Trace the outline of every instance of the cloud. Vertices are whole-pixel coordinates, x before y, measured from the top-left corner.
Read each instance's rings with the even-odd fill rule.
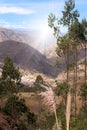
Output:
[[[24,15],[31,14],[35,13],[35,11],[30,9],[26,9],[21,7],[11,6],[0,6],[0,14],[9,14],[7,13],[17,14]]]
[[[26,28],[26,23],[25,23],[21,21],[21,24],[14,23],[8,22],[2,19],[0,19],[0,26],[6,28],[10,28],[17,29],[18,28],[23,29],[27,29],[31,26],[27,24],[28,26]]]

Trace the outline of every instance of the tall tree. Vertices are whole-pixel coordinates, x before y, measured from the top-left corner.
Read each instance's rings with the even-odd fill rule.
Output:
[[[15,80],[16,83],[20,82],[21,78],[20,72],[19,72],[18,68],[16,68],[13,63],[13,62],[10,57],[6,57],[4,61],[4,65],[2,69],[2,79],[6,79],[9,78],[11,80]]]
[[[82,19],[81,26],[82,24],[82,30],[85,37],[84,43],[85,51],[85,85],[86,83],[87,73],[86,75],[87,71],[86,73],[87,69],[86,67],[87,65],[86,52],[87,51],[86,47],[87,37],[87,23],[86,19]]]
[[[78,48],[82,43],[84,40],[85,42],[86,22],[84,22],[80,23],[78,19],[80,15],[79,16],[78,10],[75,10],[75,4],[74,0],[67,0],[69,1],[65,1],[64,11],[63,9],[62,14],[62,18],[59,20],[54,16],[56,15],[50,15],[49,20],[48,18],[49,25],[52,29],[53,28],[55,36],[56,36],[57,42],[57,54],[60,55],[65,53],[66,54],[65,57],[66,64],[67,70],[67,83],[69,86],[69,66],[70,62],[69,64],[70,57],[69,56],[71,51],[71,49],[74,54],[74,78],[75,84],[74,82],[75,91],[76,91],[77,81],[77,68],[78,52]],[[61,25],[65,26],[66,28],[67,26],[67,33],[63,36],[60,35],[59,30],[58,30]],[[69,126],[70,112],[69,115],[67,115],[68,112],[68,110],[71,111],[68,108],[66,105],[66,119],[67,130],[69,130]],[[69,98],[71,99],[71,92],[69,91],[67,95],[67,104],[70,108],[71,100],[69,100]],[[85,66],[86,64],[86,42],[85,44]],[[76,108],[76,92],[75,93],[75,110]],[[86,81],[86,65],[85,67],[85,83]],[[58,20],[57,25],[56,27],[55,21],[56,21]],[[67,116],[68,116],[68,120],[67,117]]]
[[[73,24],[74,21],[78,19],[79,15],[78,11],[73,9],[75,9],[75,4],[74,0],[69,0],[65,2],[64,11],[62,11],[63,16],[62,17],[60,20],[60,24],[64,25],[62,26],[67,26],[68,28],[69,31],[69,27]],[[69,74],[68,70],[69,60],[69,56],[70,42],[67,47],[67,83],[69,80]]]
[[[20,83],[21,79],[21,75],[18,68],[15,67],[12,60],[8,57],[6,57],[4,61],[4,64],[2,70],[2,77],[1,75],[3,82],[4,80],[7,84],[7,87],[9,88],[7,88],[10,93],[12,93],[17,92],[19,83]]]
[[[62,17],[60,21],[61,25],[62,23],[63,25],[68,27],[68,31],[70,27],[73,23],[73,22],[77,20],[79,16],[79,14],[77,10],[73,10],[75,9],[75,4],[74,0],[69,0],[65,2],[64,11],[62,11],[63,16]],[[70,114],[70,110],[71,106],[70,108],[71,102],[72,101],[68,99],[71,99],[71,95],[69,90],[67,97],[66,113],[66,129],[69,130],[69,126]],[[69,72],[68,68],[69,62],[69,58],[70,52],[69,54],[70,46],[71,46],[69,42],[67,49],[67,83],[69,83]]]
[[[74,58],[74,66],[75,64],[74,71],[74,86],[75,100],[75,117],[76,115],[76,102],[77,88],[77,67],[78,63],[77,65],[78,57],[78,49],[80,44],[82,44],[85,39],[82,28],[81,23],[80,24],[78,20],[75,20],[73,24],[69,27],[69,37],[71,40],[72,47]]]

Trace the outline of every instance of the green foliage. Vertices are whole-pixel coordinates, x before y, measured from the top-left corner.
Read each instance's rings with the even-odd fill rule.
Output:
[[[56,82],[56,84],[57,86],[55,91],[58,96],[63,95],[63,93],[67,94],[69,90],[68,86],[66,82],[62,82],[60,83]]]
[[[9,123],[11,128],[13,129],[24,130],[28,130],[29,126],[31,130],[34,130],[35,129],[37,116],[33,113],[32,114],[27,106],[26,107],[25,100],[16,95],[17,92],[21,91],[21,89],[26,89],[26,85],[25,87],[21,82],[20,84],[21,78],[21,76],[19,71],[18,68],[15,67],[12,60],[8,57],[6,57],[4,63],[4,65],[2,69],[3,69],[2,71],[2,75],[0,79],[0,98],[1,96],[3,100],[3,95],[6,101],[4,101],[4,105],[5,105],[4,107],[0,106],[1,107],[3,107],[0,110],[6,115],[9,117]],[[39,76],[38,80],[36,81],[39,83],[41,83],[43,81],[41,77]]]
[[[29,110],[27,113],[28,123],[34,125],[36,125],[37,116],[35,114],[30,112]]]
[[[47,111],[46,111],[44,108],[41,112],[38,122],[38,125],[41,130],[52,130],[53,127],[55,123],[55,117],[54,113],[51,113]]]
[[[19,97],[14,95],[12,96],[10,96],[7,100],[4,110],[6,113],[10,115],[14,118],[16,118],[16,119],[22,115],[23,112],[24,114],[27,110],[27,108],[25,104],[24,99],[19,99]]]
[[[49,27],[53,29],[54,33],[53,33],[56,38],[60,37],[59,36],[60,31],[59,28],[58,24],[59,24],[58,20],[54,14],[52,12],[48,17],[48,23]]]
[[[86,39],[87,41],[87,22],[85,18],[84,19],[83,18],[81,22],[82,30]]]
[[[22,123],[18,126],[18,130],[28,130],[26,125],[23,123]]]
[[[4,109],[3,109],[6,114],[10,116],[11,116],[11,118],[15,120],[19,129],[22,130],[27,130],[27,129],[29,125],[34,126],[36,126],[36,122],[37,116],[33,113],[31,113],[29,109],[25,104],[25,103],[24,99],[22,99],[15,95],[14,95],[12,96],[11,96],[7,99]],[[21,123],[22,122],[24,123]]]
[[[33,86],[29,88],[29,92],[38,92],[45,91],[45,88],[41,87],[41,83],[42,85],[44,81],[43,80],[42,76],[40,75],[39,74],[36,78],[35,82]]]
[[[74,69],[75,65],[75,63],[71,63],[70,65],[69,63],[67,69],[71,71]]]
[[[8,94],[12,95],[13,93],[17,93],[19,90],[19,86],[14,82],[16,81],[5,80],[1,79],[0,84],[0,95],[2,96],[6,96],[7,94],[10,95]]]
[[[78,116],[77,118],[73,117],[71,117],[70,126],[70,130],[86,130],[87,128],[87,118],[81,117]]]
[[[53,28],[56,20],[56,16],[52,13],[48,16],[48,23],[49,27]]]
[[[20,83],[17,84],[17,89],[18,87],[17,91],[20,92],[30,92],[30,87],[29,86],[24,84],[20,82]]]
[[[87,85],[85,83],[81,85],[80,89],[79,94],[81,97],[83,101],[87,100]]]
[[[58,56],[61,56],[61,54],[64,54],[65,56],[69,42],[68,36],[66,35],[63,36],[58,38],[57,41],[57,47],[56,51]]]
[[[64,11],[62,11],[63,16],[62,17],[60,20],[60,23],[64,25],[64,26],[68,26],[69,27],[74,21],[78,19],[79,15],[78,11],[73,9],[75,9],[75,4],[74,0],[67,0],[69,1],[65,1]]]
[[[66,104],[67,96],[68,91],[69,93],[69,88],[66,82],[62,82],[60,83],[56,82],[57,88],[56,86],[55,92],[57,96],[61,96],[64,101],[65,105]]]
[[[0,79],[0,96],[2,96],[6,94],[7,94],[7,82],[5,81]]]
[[[35,83],[38,84],[43,84],[43,79],[41,75],[38,75],[36,78]]]
[[[59,120],[60,122],[61,120],[61,126],[62,130],[66,130],[66,124],[65,111],[65,107],[63,103],[61,102],[57,107],[57,111],[56,109],[57,113],[57,116]]]
[[[86,130],[87,128],[87,115],[86,117],[87,109],[87,95],[86,74],[86,50],[87,32],[87,23],[86,19],[82,19],[82,20],[80,23],[78,17],[80,16],[78,10],[75,9],[75,4],[74,0],[68,0],[64,2],[66,3],[65,4],[64,9],[62,12],[62,16],[59,21],[54,14],[50,14],[48,19],[48,23],[50,27],[54,30],[54,32],[57,42],[57,47],[56,52],[58,56],[65,56],[65,61],[67,73],[67,84],[65,83],[57,83],[56,82],[57,86],[55,90],[55,93],[62,98],[62,102],[60,104],[61,108],[59,108],[58,113],[58,117],[61,117],[62,125],[65,127],[61,129],[65,130],[66,128],[64,121],[65,123],[65,115],[64,117],[66,110],[65,112],[66,106],[67,94],[69,91],[69,86],[67,85],[70,81],[69,70],[75,69],[74,70],[74,75],[73,85],[74,85],[72,89],[75,94],[75,98],[74,102],[76,107],[77,97],[77,82],[78,77],[77,74],[78,70],[77,66],[78,56],[78,49],[79,47],[83,47],[83,42],[85,46],[84,51],[85,49],[85,84],[83,84],[80,88],[79,94],[82,101],[82,105],[81,112],[79,118],[76,114],[77,117],[76,118],[74,117],[71,118],[70,127],[71,125],[70,130]],[[60,28],[62,24],[65,27],[67,27],[67,31],[65,35],[61,36],[60,35],[57,31],[59,28],[60,25]],[[71,62],[70,58],[70,54],[74,56],[73,57],[74,61]],[[82,112],[82,116],[80,120],[80,118]],[[83,117],[83,122],[82,120]],[[57,20],[57,24],[56,22]],[[72,105],[73,107],[73,104]]]
[[[4,80],[8,79],[12,80],[16,80],[14,81],[18,83],[19,81],[20,83],[21,76],[19,71],[18,68],[15,67],[12,60],[8,57],[6,57],[4,61],[4,65],[2,69],[2,79]]]
[[[18,87],[20,84],[21,79],[21,75],[18,68],[15,67],[12,60],[8,57],[6,57],[4,61],[4,64],[2,70],[2,75],[0,81],[0,88],[2,88],[1,92],[3,90],[5,90],[4,93],[5,91],[10,94],[17,93],[19,88]]]
[[[70,26],[69,31],[69,36],[72,41],[72,45],[76,46],[74,45],[78,44],[77,45],[80,43],[83,44],[81,42],[85,41],[84,31],[82,26],[81,23],[78,22],[78,20],[76,21]]]
[[[39,85],[35,84],[33,85],[35,86],[30,87],[28,90],[28,92],[43,92],[47,90]]]
[[[79,94],[80,98],[81,96],[82,104],[82,109],[80,109],[84,112],[82,113],[87,113],[87,84],[83,83],[85,84],[82,84],[81,88],[80,86]]]

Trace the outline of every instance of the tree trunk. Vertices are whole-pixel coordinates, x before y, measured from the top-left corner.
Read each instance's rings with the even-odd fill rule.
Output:
[[[70,90],[67,96],[67,100],[66,109],[66,130],[69,130],[70,125],[68,124],[70,124],[70,120],[71,110],[71,95]]]
[[[70,125],[70,121],[71,107],[71,94],[70,89],[67,95],[67,99],[66,108],[66,130],[69,130]],[[66,65],[67,69],[67,83],[69,86],[69,45],[68,43],[67,52],[67,61]]]
[[[68,44],[67,51],[67,58],[66,56],[67,60],[66,58],[67,62],[66,64],[67,72],[67,85],[69,82],[69,46]]]
[[[86,84],[86,70],[87,72],[86,67],[86,41],[85,44],[85,86]]]
[[[76,97],[77,95],[77,60],[78,54],[77,50],[77,46],[76,44],[75,51],[75,71],[76,69],[75,73],[76,71],[75,76],[75,116],[76,118],[77,105]]]

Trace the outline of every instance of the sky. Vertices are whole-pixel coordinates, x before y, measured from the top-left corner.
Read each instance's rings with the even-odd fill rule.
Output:
[[[48,16],[50,13],[54,13],[59,19],[61,16],[61,9],[62,11],[64,6],[65,0],[0,0],[0,26],[2,27],[11,28],[18,29],[16,28],[23,29],[41,29],[41,28],[45,29],[47,27],[48,23]],[[85,17],[86,19],[87,15],[87,1],[85,0],[75,0],[76,4],[76,10],[77,8],[80,14],[80,19]]]

